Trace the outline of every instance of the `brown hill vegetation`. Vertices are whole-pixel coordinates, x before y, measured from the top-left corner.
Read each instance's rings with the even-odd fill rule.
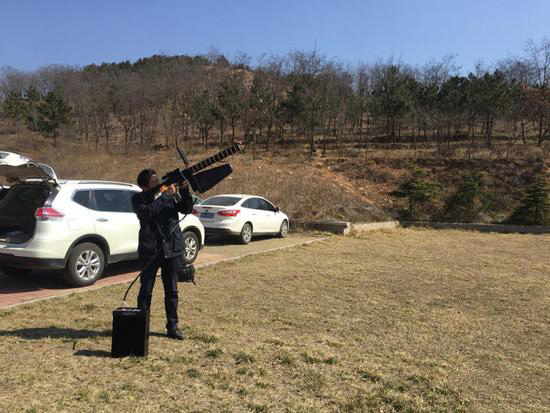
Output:
[[[322,162],[309,162],[307,155],[291,155],[287,152],[279,152],[274,156],[261,155],[259,159],[253,160],[250,148],[245,148],[244,152],[234,155],[228,159],[234,170],[233,174],[212,190],[200,196],[205,197],[220,193],[249,193],[264,196],[271,200],[291,217],[313,219],[350,219],[356,221],[376,221],[390,218],[391,214],[362,194],[356,191],[345,176],[332,173]],[[51,165],[61,179],[102,179],[134,183],[138,172],[145,167],[153,167],[160,175],[177,167],[182,167],[176,152],[171,149],[165,149],[127,153],[115,152],[108,154],[102,151],[89,150],[84,146],[68,142],[59,142],[55,148],[51,142],[28,132],[22,135],[6,134],[5,128],[0,134],[0,149],[22,153],[31,158]],[[190,162],[197,162],[220,149],[213,147],[206,151],[201,147],[190,147]]]
[[[287,143],[272,146],[270,151],[257,149],[255,161],[249,144],[242,152],[228,159],[235,171],[231,176],[203,197],[219,193],[252,193],[262,195],[273,201],[292,217],[308,219],[336,219],[360,222],[377,221],[407,217],[405,200],[393,196],[400,183],[407,179],[411,163],[426,170],[428,179],[440,185],[435,199],[422,205],[413,218],[439,220],[445,219],[445,203],[456,191],[465,173],[469,171],[483,171],[487,179],[488,208],[472,220],[490,222],[499,222],[507,219],[518,203],[526,186],[541,172],[548,172],[547,152],[535,146],[517,146],[512,154],[506,154],[504,145],[498,141],[492,150],[478,148],[468,161],[465,147],[456,144],[444,152],[438,152],[436,145],[427,145],[415,151],[405,146],[391,151],[382,145],[370,147],[367,152],[350,144],[343,148],[326,150],[324,157],[320,152],[310,156],[306,145]],[[59,141],[55,148],[50,140],[21,128],[14,129],[4,124],[0,131],[0,149],[19,152],[32,158],[52,165],[62,179],[102,179],[129,182],[134,182],[138,172],[145,167],[152,167],[162,174],[181,165],[176,152],[171,148],[124,152],[123,147],[114,145],[108,154],[101,147],[97,150],[73,139]],[[211,146],[206,151],[202,145],[185,146],[193,163],[218,151],[221,147]]]

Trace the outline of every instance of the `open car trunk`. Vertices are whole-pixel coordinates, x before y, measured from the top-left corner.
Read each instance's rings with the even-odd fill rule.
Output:
[[[0,188],[0,242],[19,243],[24,243],[33,237],[36,226],[35,214],[37,209],[43,207],[57,185],[55,173],[52,168],[46,165],[37,163],[21,155],[9,152],[0,152],[0,176],[10,184],[9,188]]]
[[[52,189],[46,184],[38,183],[20,184],[11,187],[4,199],[0,201],[0,242],[19,243],[24,243],[33,237],[36,226],[36,222],[35,213],[37,209],[43,207],[46,201],[52,193]]]

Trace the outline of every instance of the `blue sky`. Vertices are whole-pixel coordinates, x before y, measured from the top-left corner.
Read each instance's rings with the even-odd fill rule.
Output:
[[[136,59],[158,53],[173,54],[205,54],[212,46],[229,57],[242,50],[255,58],[263,54],[285,55],[292,50],[311,50],[315,47],[329,58],[335,58],[350,64],[392,57],[414,65],[440,59],[447,54],[456,54],[455,62],[466,72],[473,69],[475,62],[480,60],[489,65],[512,54],[522,54],[527,40],[531,38],[538,43],[543,37],[550,38],[550,0],[454,0],[387,0],[316,0],[284,0],[270,1],[234,0],[230,1],[122,0],[1,0],[0,5],[0,67],[8,65],[23,70],[33,70],[49,64],[82,65]]]

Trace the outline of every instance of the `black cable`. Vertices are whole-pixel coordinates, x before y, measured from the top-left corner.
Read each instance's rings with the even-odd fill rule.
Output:
[[[163,238],[161,245],[161,247],[155,254],[147,263],[144,267],[131,283],[126,292],[123,299],[123,303],[127,302],[126,301],[126,298],[131,288],[144,271],[156,260],[160,252],[163,250],[165,242]],[[180,219],[170,230],[168,234],[170,236],[177,226],[178,227],[180,222],[183,221],[188,214],[184,214],[183,218]]]
[[[131,283],[126,292],[123,299],[123,303],[126,303],[126,298],[131,288],[144,271],[150,266],[158,256],[158,255],[162,250],[164,246],[165,241],[163,236],[162,231],[159,231],[162,238],[161,249],[158,250],[150,261],[148,261],[146,265],[144,267]],[[189,214],[184,214],[182,218],[171,228],[168,234],[170,236],[175,229],[175,228],[179,226],[179,223],[183,221]],[[193,207],[195,204],[195,200],[193,200]],[[158,226],[158,221],[157,224]]]
[[[145,266],[135,278],[131,283],[126,292],[123,299],[123,303],[125,303],[126,302],[126,298],[131,288],[144,271],[155,261],[161,251],[162,250],[159,250]]]

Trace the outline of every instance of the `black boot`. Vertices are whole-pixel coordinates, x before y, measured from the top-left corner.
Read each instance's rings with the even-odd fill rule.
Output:
[[[168,338],[172,338],[178,340],[183,340],[184,338],[184,337],[180,330],[176,327],[175,329],[169,329],[167,333]]]

